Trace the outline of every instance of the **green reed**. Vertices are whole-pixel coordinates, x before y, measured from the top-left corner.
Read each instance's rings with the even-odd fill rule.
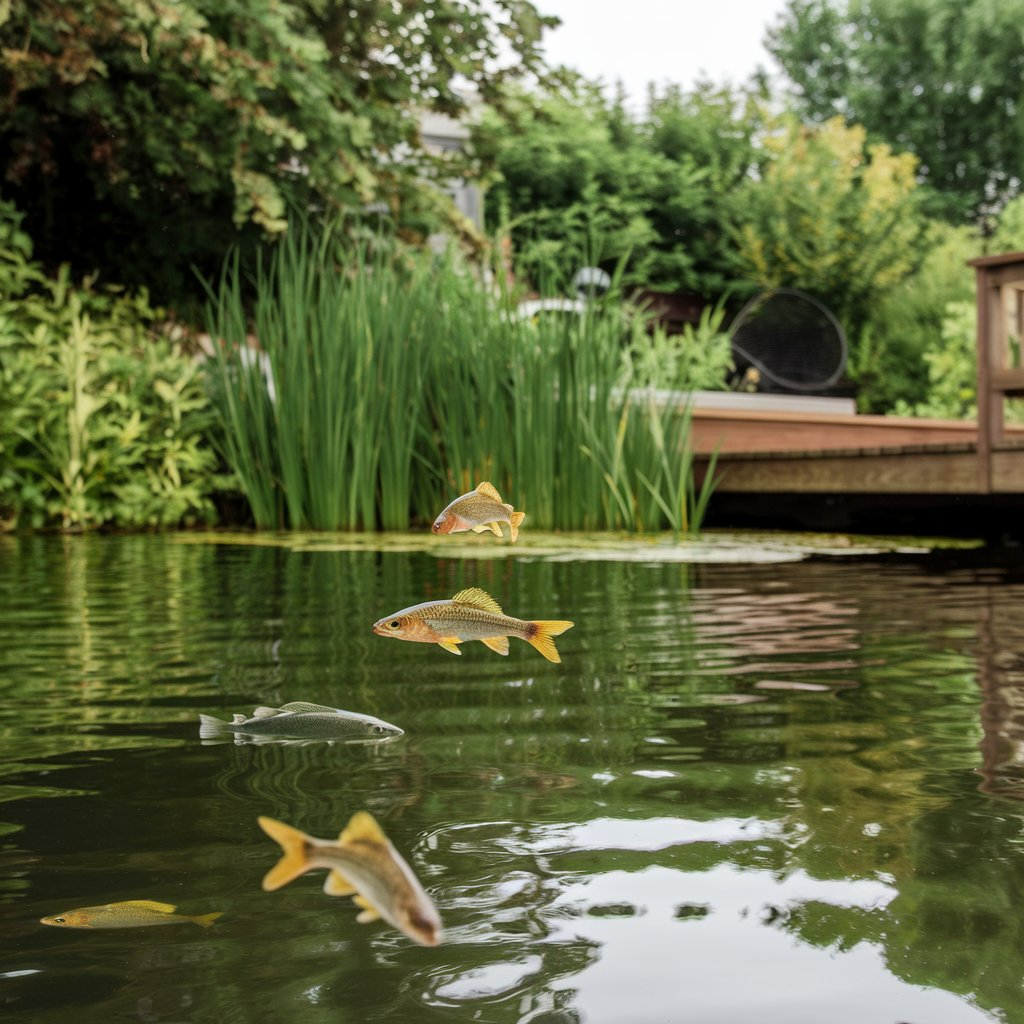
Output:
[[[615,298],[592,303],[580,314],[544,314],[529,320],[517,315],[512,297],[484,285],[458,257],[420,254],[389,258],[339,243],[339,236],[298,225],[249,281],[243,280],[236,261],[228,261],[210,300],[210,335],[216,340],[215,395],[227,439],[225,452],[249,499],[257,525],[264,528],[399,529],[430,522],[450,499],[487,479],[539,529],[697,530],[711,491],[710,477],[699,492],[694,489],[689,411],[655,405],[630,390],[629,333],[643,328]],[[267,359],[264,373],[249,345],[254,338]]]

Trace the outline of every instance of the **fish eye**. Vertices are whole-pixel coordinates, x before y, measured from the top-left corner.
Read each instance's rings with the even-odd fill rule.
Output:
[[[386,731],[384,727],[378,725],[373,727],[375,733],[382,734]]]
[[[60,924],[65,923],[65,916],[58,916],[53,918],[53,921]]]
[[[400,622],[397,618],[388,622],[388,628],[392,629],[396,629],[400,628]]]

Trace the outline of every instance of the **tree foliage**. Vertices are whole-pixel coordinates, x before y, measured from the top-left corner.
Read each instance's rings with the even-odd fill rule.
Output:
[[[837,115],[866,126],[871,138],[917,155],[921,177],[934,192],[933,211],[956,223],[997,210],[1022,187],[1020,169],[1024,162],[1024,51],[1020,26],[1024,23],[1024,0],[792,0],[780,23],[769,32],[767,45],[795,86],[794,100],[805,116],[822,121]]]
[[[498,170],[487,196],[488,222],[508,229],[524,269],[537,279],[552,269],[570,273],[583,263],[596,260],[609,265],[626,258],[626,281],[657,288],[691,290],[714,296],[727,285],[721,258],[722,201],[747,172],[752,160],[752,137],[757,125],[745,96],[707,87],[687,95],[674,88],[660,95],[652,92],[644,115],[630,114],[621,98],[608,100],[596,86],[578,80],[569,91],[517,94],[504,113],[488,113],[474,134],[477,152]]]
[[[737,191],[732,208],[735,268],[762,287],[796,286],[822,297],[850,329],[864,321],[870,303],[909,275],[918,263],[918,244],[923,226],[915,204],[914,158],[907,154],[894,154],[886,144],[866,145],[865,130],[858,126],[846,127],[838,117],[817,128],[806,128],[791,117],[781,117],[761,141],[758,175],[747,179]]]
[[[37,254],[50,268],[67,259],[81,273],[99,268],[119,282],[148,282],[161,300],[187,290],[193,262],[210,271],[219,265],[226,243],[278,236],[285,228],[289,199],[327,209],[351,209],[377,203],[404,229],[425,233],[439,222],[437,193],[423,189],[423,180],[451,175],[448,163],[425,156],[417,128],[424,109],[456,114],[463,108],[452,82],[460,75],[489,99],[509,74],[538,66],[542,18],[528,0],[427,0],[417,3],[382,0],[36,0],[32,3],[0,4],[0,158],[4,192],[24,209]]]
[[[981,243],[975,230],[966,226],[956,227],[940,222],[929,222],[920,247],[922,259],[915,271],[871,304],[865,321],[851,348],[851,375],[858,383],[858,405],[864,411],[881,413],[908,407],[922,408],[929,400],[931,377],[924,370],[929,364],[925,354],[941,349],[948,332],[946,325],[948,305],[974,302],[974,273],[966,262],[979,254]]]

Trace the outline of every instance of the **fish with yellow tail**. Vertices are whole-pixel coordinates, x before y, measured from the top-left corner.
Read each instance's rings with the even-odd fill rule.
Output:
[[[509,650],[508,636],[516,636],[528,642],[550,661],[557,663],[561,661],[553,639],[573,626],[574,622],[566,620],[522,620],[505,614],[495,599],[480,588],[470,588],[461,591],[448,600],[426,602],[400,610],[377,621],[372,628],[378,635],[417,642],[435,643],[454,654],[461,654],[458,644],[477,639],[498,654],[507,655]]]
[[[84,907],[41,918],[39,923],[57,927],[81,929],[104,929],[192,923],[209,928],[224,912],[216,912],[195,916],[177,914],[175,905],[149,900],[130,900],[95,906]]]
[[[266,891],[276,890],[308,871],[323,867],[329,870],[323,889],[328,895],[351,896],[361,910],[356,919],[360,924],[382,919],[422,946],[437,946],[442,940],[442,924],[439,914],[410,867],[390,842],[374,818],[365,810],[353,815],[337,841],[314,838],[289,825],[265,816],[258,817],[259,826],[282,847],[283,856],[263,879],[262,888]]]
[[[471,530],[477,533],[490,531],[499,537],[503,537],[500,523],[508,523],[511,543],[516,541],[519,528],[525,517],[525,513],[514,510],[512,504],[504,503],[495,487],[489,482],[481,482],[475,489],[454,499],[440,514],[433,523],[432,530],[435,534],[446,534]]]

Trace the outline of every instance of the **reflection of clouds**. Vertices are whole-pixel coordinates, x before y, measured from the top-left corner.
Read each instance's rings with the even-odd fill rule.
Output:
[[[528,987],[541,972],[543,961],[540,956],[532,955],[515,962],[495,963],[454,975],[447,981],[438,979],[440,983],[433,990],[439,1000],[459,1002],[484,998],[492,999]]]
[[[428,841],[429,847],[464,856],[478,856],[483,859],[544,856],[599,850],[655,851],[692,843],[711,843],[722,844],[757,841],[778,833],[771,823],[756,819],[724,818],[702,821],[673,817],[657,817],[638,819],[603,817],[577,823],[538,824],[527,826],[503,822],[452,826],[434,833]]]
[[[986,1016],[952,995],[904,984],[890,975],[877,948],[864,944],[846,953],[816,949],[765,923],[766,909],[812,901],[878,913],[895,896],[891,888],[875,881],[814,880],[800,871],[781,879],[766,871],[743,871],[731,865],[719,865],[706,872],[682,872],[655,866],[639,872],[616,871],[593,877],[566,879],[556,910],[565,904],[583,912],[556,918],[552,940],[592,941],[601,953],[577,975],[554,982],[555,995],[565,985],[574,989],[573,1006],[588,1023],[663,1020],[666,1006],[685,1007],[685,1019],[709,1024],[762,1019],[850,1024],[882,1020],[926,1020],[954,1024],[985,1021]],[[615,900],[647,911],[634,916],[597,916],[585,913],[586,907]],[[710,908],[707,914],[677,918],[677,907],[704,903]]]
[[[906,984],[889,972],[878,945],[866,939],[821,948],[784,924],[809,906],[823,908],[839,921],[884,918],[897,890],[886,879],[817,879],[800,869],[787,874],[729,863],[739,844],[771,842],[779,829],[774,823],[728,817],[705,822],[669,817],[634,821],[608,817],[585,822],[526,825],[504,822],[449,827],[432,834],[427,842],[441,860],[456,856],[469,883],[445,891],[443,911],[449,925],[446,961],[406,978],[405,996],[465,1018],[498,1021],[582,1020],[592,1024],[665,1020],[666,1007],[686,1008],[685,1018],[710,1024],[759,1019],[856,1024],[869,1020],[926,1020],[954,1024],[977,1024],[987,1018],[959,997]],[[691,843],[696,863],[712,863],[703,871],[665,865],[668,848]]]
[[[576,824],[569,823],[538,828],[531,843],[534,852],[550,856],[562,853],[573,853],[589,850],[615,850],[656,851],[679,845],[698,843],[724,844],[763,839],[772,833],[770,825],[756,819],[725,818],[704,822],[678,818],[657,817],[642,819],[599,818]]]

